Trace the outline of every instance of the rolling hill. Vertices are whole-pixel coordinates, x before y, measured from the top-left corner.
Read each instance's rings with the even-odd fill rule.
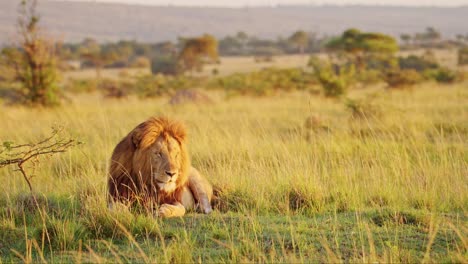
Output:
[[[241,31],[264,38],[275,39],[280,36],[287,36],[298,29],[329,35],[337,34],[350,27],[355,27],[365,30],[383,32],[397,36],[402,33],[412,33],[424,30],[429,25],[443,32],[444,37],[452,37],[456,34],[468,34],[468,6],[452,8],[430,7],[397,7],[375,6],[291,6],[240,8],[213,8],[129,5],[121,4],[109,4],[90,2],[40,1],[39,8],[44,26],[55,36],[69,42],[77,42],[86,37],[91,37],[103,42],[125,39],[151,42],[175,39],[179,36],[191,36],[209,32],[220,38]],[[0,5],[0,43],[9,43],[14,37],[18,0],[1,0]]]

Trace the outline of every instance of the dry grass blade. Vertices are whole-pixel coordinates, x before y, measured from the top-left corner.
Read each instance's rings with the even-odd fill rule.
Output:
[[[144,263],[150,263],[150,261],[148,257],[142,249],[139,244],[135,239],[131,232],[115,218],[111,216],[115,223],[119,228],[125,235],[130,242],[137,248],[140,254],[140,255],[144,261]]]

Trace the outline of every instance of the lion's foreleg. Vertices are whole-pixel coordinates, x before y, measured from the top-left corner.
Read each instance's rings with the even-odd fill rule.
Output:
[[[189,187],[195,199],[198,203],[202,212],[208,214],[212,212],[212,208],[210,204],[213,193],[213,189],[211,185],[196,169],[192,167],[189,174]]]
[[[184,206],[186,210],[191,210],[195,208],[195,199],[193,195],[193,194],[188,187],[189,186],[187,186],[183,188],[183,190],[180,195],[180,203]]]

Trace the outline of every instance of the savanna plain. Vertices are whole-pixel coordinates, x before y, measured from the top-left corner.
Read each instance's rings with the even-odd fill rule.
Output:
[[[0,170],[0,262],[144,262],[148,263],[227,262],[460,262],[467,262],[468,145],[468,90],[465,83],[446,85],[422,83],[409,90],[387,90],[377,87],[354,89],[347,95],[354,100],[366,100],[370,102],[363,111],[356,112],[345,99],[326,98],[306,92],[291,92],[263,98],[243,97],[226,98],[215,91],[208,93],[213,99],[212,103],[171,105],[166,97],[154,99],[105,99],[95,94],[76,95],[64,106],[48,109],[13,106],[0,106],[0,139],[16,142],[34,142],[49,135],[52,127],[62,126],[67,136],[80,140],[81,144],[60,155],[38,160],[31,172],[34,176],[31,180],[39,205],[35,203],[21,174],[12,167]],[[138,124],[150,117],[161,115],[185,122],[189,133],[189,149],[193,165],[212,182],[218,191],[213,214],[207,215],[190,212],[182,218],[166,219],[122,209],[108,211],[106,201],[106,179],[110,155],[116,143]]]

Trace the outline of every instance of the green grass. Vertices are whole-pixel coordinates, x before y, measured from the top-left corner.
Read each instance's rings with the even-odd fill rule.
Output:
[[[70,135],[85,143],[62,155],[40,160],[36,167],[27,169],[33,174],[32,183],[39,198],[39,208],[35,206],[20,174],[11,167],[0,170],[0,243],[1,261],[102,262],[375,262],[467,262],[468,148],[468,90],[465,84],[442,86],[425,84],[408,91],[386,91],[375,88],[351,91],[349,98],[367,100],[366,94],[373,93],[372,110],[380,114],[355,117],[345,101],[330,99],[304,93],[294,93],[265,98],[236,97],[226,100],[219,94],[211,94],[216,100],[214,104],[169,106],[167,98],[148,100],[104,100],[94,95],[79,95],[68,105],[54,109],[31,109],[15,106],[0,106],[0,141],[29,142],[48,135],[52,126],[60,123]],[[208,216],[191,213],[180,219],[160,219],[124,210],[107,211],[105,201],[108,160],[115,144],[140,122],[153,115],[165,115],[184,121],[189,129],[189,148],[193,163],[221,192],[214,214]],[[318,117],[320,125],[304,125],[311,116]]]

